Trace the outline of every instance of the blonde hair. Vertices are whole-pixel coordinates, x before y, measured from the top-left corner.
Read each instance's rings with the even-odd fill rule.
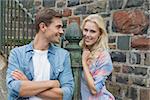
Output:
[[[91,53],[95,53],[96,51],[103,50],[108,50],[109,49],[108,42],[108,34],[107,33],[105,24],[103,19],[100,15],[96,14],[91,14],[93,15],[90,15],[84,19],[81,25],[81,30],[83,30],[85,23],[88,21],[95,22],[93,23],[97,24],[98,27],[101,35],[100,36],[95,44],[90,48],[89,48],[91,52]],[[84,39],[82,39],[79,44],[83,49],[85,46]]]

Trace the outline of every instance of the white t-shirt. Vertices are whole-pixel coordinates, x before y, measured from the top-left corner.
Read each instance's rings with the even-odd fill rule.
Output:
[[[43,51],[39,50],[34,50],[33,61],[34,75],[34,79],[32,80],[36,81],[49,80],[50,78],[50,68],[51,66],[49,60],[48,62],[48,57],[47,56],[48,50]],[[31,96],[29,100],[43,100],[41,98],[34,96],[32,98]]]

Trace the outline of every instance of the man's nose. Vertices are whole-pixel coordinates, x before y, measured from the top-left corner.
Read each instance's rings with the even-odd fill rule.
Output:
[[[62,27],[59,31],[60,34],[64,34],[64,31]]]

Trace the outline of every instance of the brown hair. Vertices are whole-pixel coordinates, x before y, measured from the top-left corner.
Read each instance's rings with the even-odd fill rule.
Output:
[[[36,13],[35,22],[35,28],[37,33],[39,30],[39,25],[41,22],[45,23],[46,27],[47,26],[52,23],[52,19],[55,17],[62,18],[62,15],[59,13],[52,9],[46,8],[42,8],[44,9],[39,10],[37,14]]]

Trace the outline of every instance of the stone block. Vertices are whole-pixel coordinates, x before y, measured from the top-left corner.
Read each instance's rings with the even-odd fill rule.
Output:
[[[144,64],[148,66],[150,66],[150,53],[146,53],[145,55]]]
[[[125,76],[121,75],[117,75],[116,78],[116,82],[123,83],[124,84],[128,84],[128,76],[123,75]]]
[[[129,46],[130,36],[118,36],[117,43],[117,48],[121,50],[129,50]]]
[[[70,17],[69,19],[69,23],[67,24],[69,24],[75,21],[76,22],[77,22],[79,26],[80,24],[80,17]]]
[[[93,2],[95,0],[81,0],[81,4],[88,4]]]
[[[87,14],[92,14],[104,12],[106,11],[106,7],[107,1],[105,0],[100,0],[102,1],[98,1],[94,3],[87,6]]]
[[[132,39],[131,46],[132,48],[143,49],[150,49],[150,38],[144,37],[133,37]]]
[[[119,73],[120,71],[121,73],[121,66],[117,65],[113,65],[113,72]]]
[[[128,0],[127,5],[126,3],[126,8],[134,7],[138,7],[143,5],[144,4],[144,0]]]
[[[132,99],[130,100],[137,100],[138,96],[138,92],[137,88],[131,87],[129,87],[125,95],[127,97]]]
[[[110,10],[119,9],[121,9],[123,4],[123,0],[109,0],[109,6]]]
[[[66,1],[64,0],[59,0],[57,3],[57,7],[60,8],[65,7],[66,3]]]
[[[77,7],[74,11],[74,15],[77,15],[82,14],[82,15],[86,14],[86,6],[81,6]]]
[[[140,53],[132,52],[130,52],[129,55],[129,62],[132,64],[140,64],[141,60],[141,56]]]
[[[150,100],[150,89],[140,89],[140,100]]]
[[[146,87],[147,83],[147,79],[139,77],[135,77],[137,78],[132,78],[131,80],[133,84],[144,87]]]
[[[124,73],[130,74],[133,73],[134,69],[134,67],[125,65],[123,65],[122,70],[123,74]]]
[[[43,0],[43,6],[46,7],[55,7],[56,0]]]
[[[147,68],[139,67],[135,67],[134,74],[136,75],[140,75],[144,76],[147,75]]]
[[[113,61],[118,62],[126,62],[126,54],[122,52],[119,52],[115,51],[117,52],[112,52],[110,53],[112,61],[115,62]]]
[[[109,36],[109,38],[108,42],[111,43],[115,43],[116,41],[116,36]]]
[[[72,10],[68,8],[64,9],[63,10],[63,17],[67,17],[72,15]]]
[[[79,0],[68,0],[68,4],[67,7],[69,7],[79,5]]]
[[[113,15],[113,31],[119,32],[125,34],[146,34],[148,29],[148,24],[149,20],[147,16],[144,13],[144,11],[137,9],[136,10],[124,11],[126,10],[116,11]]]

